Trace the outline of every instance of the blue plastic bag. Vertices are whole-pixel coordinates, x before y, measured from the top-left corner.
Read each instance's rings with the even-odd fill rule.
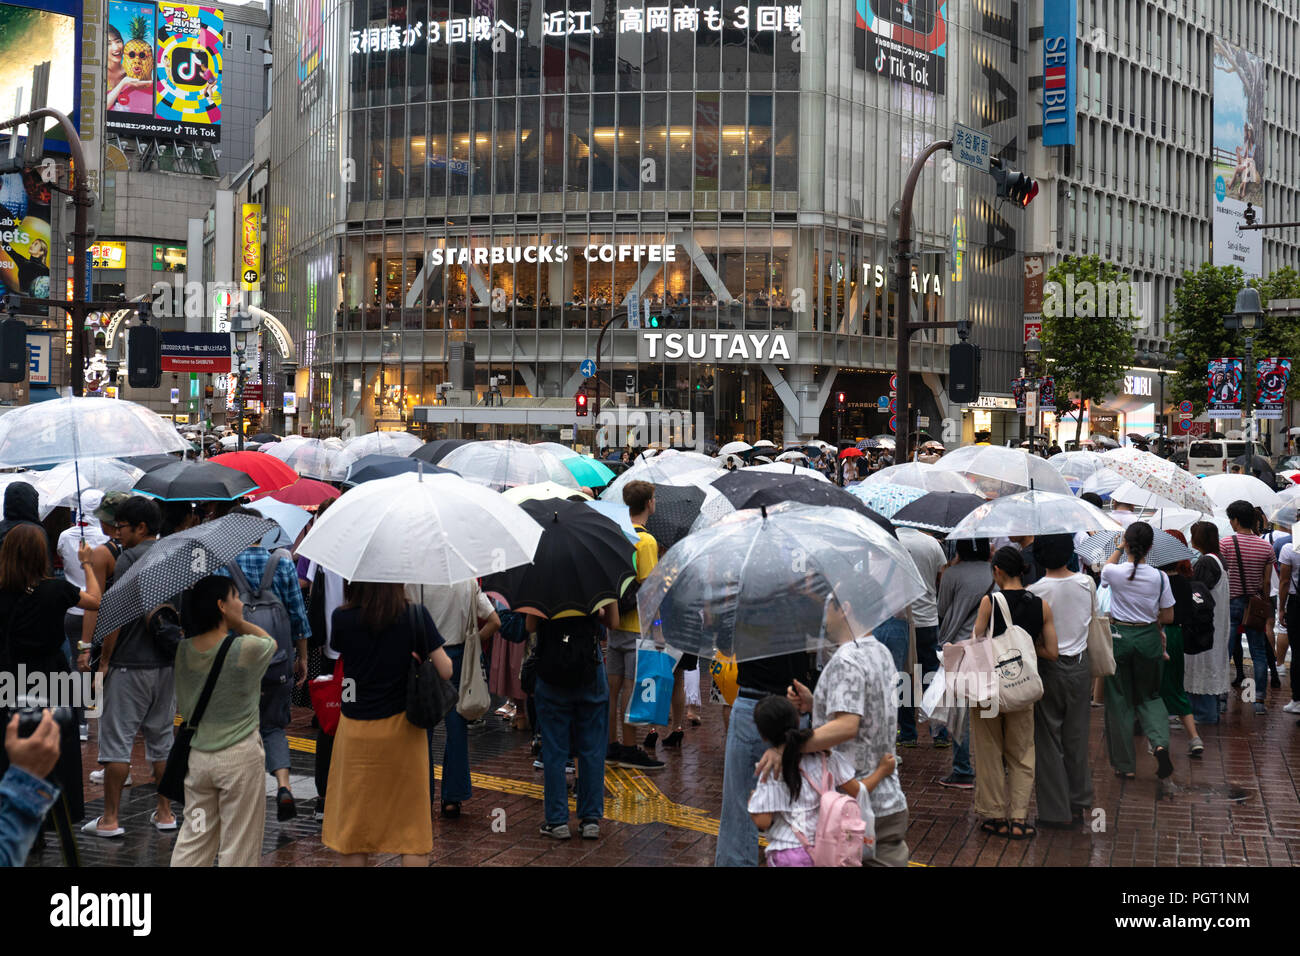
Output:
[[[667,646],[657,646],[653,641],[642,638],[637,643],[636,674],[625,720],[628,724],[666,726],[671,718],[671,701],[673,689],[673,670],[682,653]]]

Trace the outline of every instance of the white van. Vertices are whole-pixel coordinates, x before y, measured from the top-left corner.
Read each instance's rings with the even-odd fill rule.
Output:
[[[1208,475],[1229,473],[1232,461],[1247,453],[1248,444],[1253,450],[1253,454],[1269,459],[1268,453],[1262,444],[1257,442],[1249,443],[1243,440],[1207,439],[1191,441],[1188,452],[1187,467],[1189,472],[1194,475]]]

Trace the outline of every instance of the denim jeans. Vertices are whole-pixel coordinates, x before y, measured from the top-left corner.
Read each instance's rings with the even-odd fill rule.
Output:
[[[1197,725],[1210,725],[1219,724],[1220,718],[1218,696],[1213,694],[1196,694],[1192,693],[1188,695],[1191,702],[1193,719]]]
[[[468,740],[468,724],[454,707],[447,715],[444,722],[445,738],[442,766],[442,780],[441,803],[468,801],[471,795],[470,770]],[[454,666],[451,681],[458,689],[460,682],[464,645],[443,646]],[[435,792],[431,778],[431,794]]]
[[[887,620],[876,627],[873,633],[874,637],[890,651],[893,658],[896,674],[904,674],[906,667],[909,645],[908,625],[906,619],[894,617]],[[905,741],[916,741],[915,715],[914,708],[898,707],[899,739]]]
[[[922,694],[926,685],[925,678],[939,669],[938,646],[938,626],[918,627],[916,629],[916,641],[917,661],[921,674],[921,682]],[[916,708],[915,690],[912,686],[905,691],[904,702],[910,701],[912,706],[900,706],[898,712],[898,724],[901,741],[915,741],[917,737]],[[931,725],[931,738],[939,736],[942,732],[937,726]],[[907,650],[904,646],[904,657]]]
[[[291,718],[291,701],[294,684],[291,678],[283,684],[268,688],[264,686],[260,695],[259,718],[259,728],[265,751],[265,767],[267,772],[273,774],[278,770],[290,768],[290,753],[286,730]]]
[[[747,809],[750,795],[758,784],[754,767],[768,747],[759,734],[753,716],[757,700],[737,696],[732,707],[726,741],[721,816],[715,855],[715,867],[756,867],[758,863],[758,830]]]
[[[601,662],[592,683],[575,688],[558,687],[537,678],[535,696],[544,767],[544,811],[547,824],[566,824],[569,818],[565,765],[571,751],[571,741],[577,744],[577,812],[580,820],[602,819],[604,803],[604,773],[608,728],[608,685],[604,666]]]
[[[968,718],[962,738],[960,742],[952,738],[953,750],[952,773],[957,776],[974,776],[975,770],[971,763],[970,748],[970,724]],[[980,719],[976,716],[972,719]]]
[[[1266,697],[1269,681],[1265,632],[1247,628],[1245,632],[1247,638],[1254,672],[1255,692],[1255,702],[1263,702]],[[1230,603],[1230,646],[1239,646],[1241,624],[1249,598],[1243,595],[1232,599]]]

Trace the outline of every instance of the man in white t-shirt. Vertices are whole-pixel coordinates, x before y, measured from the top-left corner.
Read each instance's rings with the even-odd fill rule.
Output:
[[[938,631],[937,584],[940,571],[947,560],[942,547],[931,535],[913,528],[899,527],[897,531],[899,541],[908,550],[927,589],[912,605],[911,609],[915,635],[917,663],[921,670],[921,683],[924,688],[926,676],[938,671]],[[904,693],[903,704],[898,711],[898,741],[901,746],[907,747],[916,745],[915,688]],[[932,724],[930,733],[938,746],[947,746],[947,730]]]
[[[445,642],[443,648],[453,662],[452,683],[459,687],[463,666],[481,667],[481,661],[463,661],[466,638],[470,628],[477,630],[481,646],[487,643],[500,627],[500,620],[495,609],[474,579],[449,586],[406,585],[408,601],[422,603],[428,611]],[[445,818],[459,817],[462,802],[468,800],[471,794],[468,742],[468,725],[454,707],[447,715],[445,722],[446,733],[443,761],[441,812]],[[431,762],[431,794],[434,781]]]
[[[99,507],[104,494],[97,490],[86,490],[81,492],[80,505],[73,524],[59,535],[56,546],[56,552],[62,564],[65,580],[84,590],[86,585],[85,572],[78,559],[78,548],[83,538],[92,549],[101,546],[110,540],[109,535],[103,531],[99,520],[94,517],[94,511]],[[77,606],[66,612],[64,621],[65,635],[68,643],[65,649],[71,666],[75,665],[80,655],[78,645],[83,639],[83,626],[85,611]],[[91,637],[85,634],[84,638],[88,643]]]

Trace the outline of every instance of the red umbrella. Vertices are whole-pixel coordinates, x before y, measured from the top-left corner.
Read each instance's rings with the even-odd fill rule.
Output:
[[[283,462],[271,456],[252,451],[243,451],[222,454],[212,457],[210,461],[239,471],[247,475],[257,483],[259,493],[264,494],[285,488],[297,481],[299,477],[295,471]]]
[[[857,457],[864,457],[864,453],[862,450],[855,447],[850,447],[845,449],[840,453],[839,458],[841,459]]]
[[[295,483],[284,489],[271,493],[269,497],[279,501],[310,509],[315,508],[327,500],[339,497],[341,492],[330,485],[313,479],[300,478]]]

